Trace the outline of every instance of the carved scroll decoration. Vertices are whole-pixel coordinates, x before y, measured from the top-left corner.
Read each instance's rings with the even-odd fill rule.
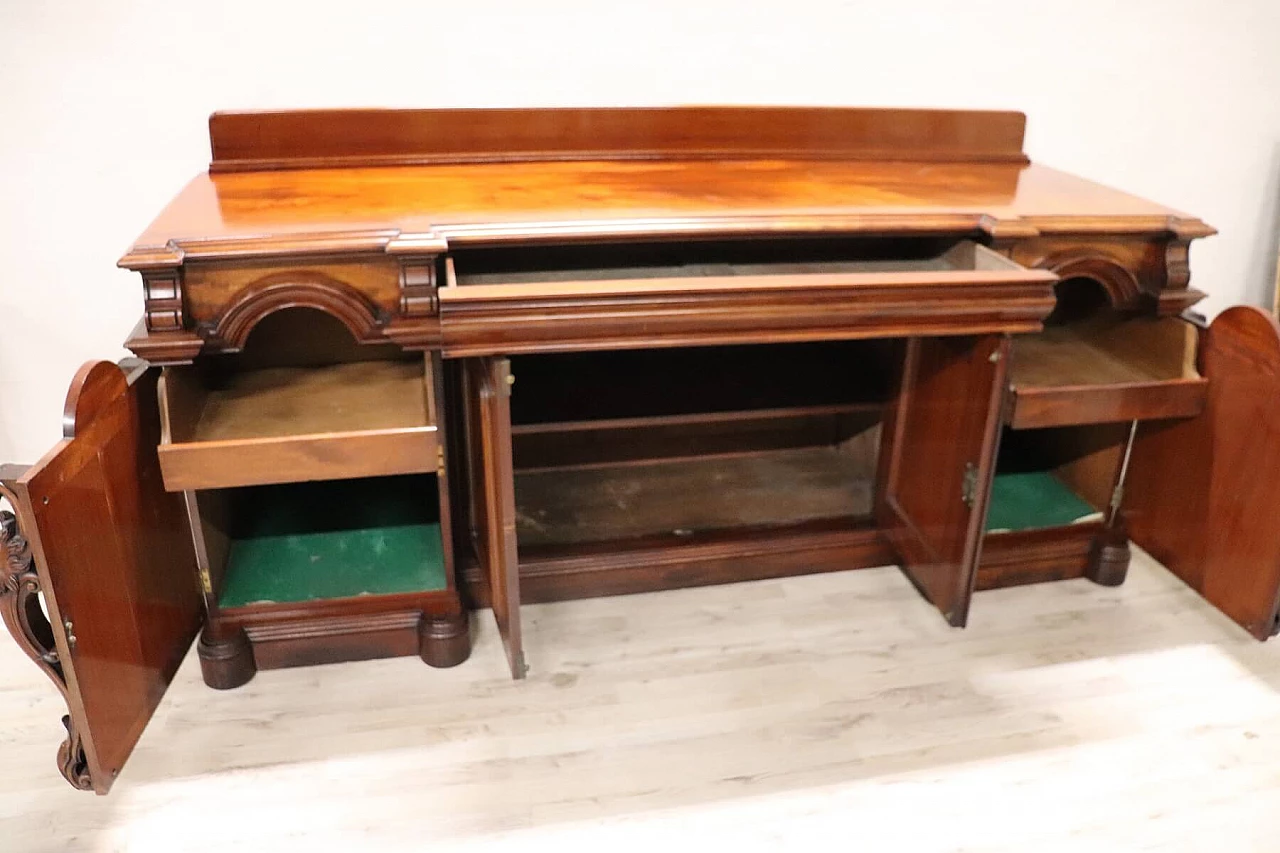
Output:
[[[41,587],[29,541],[22,533],[14,513],[0,510],[0,599],[0,616],[17,644],[53,682],[65,700],[69,701],[66,679],[54,639],[53,630],[40,604]],[[72,786],[81,790],[94,790],[81,735],[68,714],[62,718],[67,734],[57,753],[57,763],[60,771]],[[6,498],[15,509],[19,504],[8,487],[0,485],[0,497]]]

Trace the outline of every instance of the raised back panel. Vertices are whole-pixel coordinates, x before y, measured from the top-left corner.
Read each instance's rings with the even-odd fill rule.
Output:
[[[668,108],[568,109],[312,110],[273,112],[218,112],[209,118],[213,172],[372,165],[401,165],[498,161],[657,159],[818,159],[1028,163],[1022,151],[1025,116],[1019,112],[781,107],[672,107]]]

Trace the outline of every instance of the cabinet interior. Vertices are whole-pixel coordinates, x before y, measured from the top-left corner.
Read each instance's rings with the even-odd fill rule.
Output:
[[[202,491],[195,494],[213,593],[221,609],[442,590],[448,587],[436,478],[432,474],[284,484]]]
[[[522,548],[654,538],[666,541],[695,541],[706,533],[806,525],[820,520],[859,523],[869,521],[879,444],[879,426],[901,348],[895,341],[682,348],[602,353],[522,356],[511,359],[515,383],[511,400],[518,536]]]
[[[1128,424],[1103,424],[1089,426],[1019,430],[1004,428],[988,509],[987,533],[999,533],[1054,528],[1101,521],[1110,499],[1128,430]]]

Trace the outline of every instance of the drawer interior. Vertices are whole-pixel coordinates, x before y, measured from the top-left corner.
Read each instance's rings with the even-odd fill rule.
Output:
[[[437,486],[434,475],[415,475],[248,487],[200,492],[197,497],[202,540],[218,606],[225,609],[446,590],[448,574],[441,528]]]
[[[313,324],[302,331],[315,345],[306,352],[297,351],[295,338],[283,337],[283,330],[273,328],[260,349],[257,329],[242,354],[212,356],[192,365],[166,368],[161,387],[161,468],[170,491],[435,471],[437,466],[435,383],[431,358],[380,347],[360,348],[338,342],[327,349],[323,342],[339,334],[349,338],[344,327],[331,328],[336,321],[319,312],[309,311]],[[285,348],[286,352],[271,352],[273,346]]]
[[[932,273],[944,275],[973,272],[1023,269],[1016,263],[971,241],[933,238],[866,239],[832,238],[765,241],[714,241],[595,246],[553,246],[459,251],[450,258],[448,282],[459,286],[561,284],[601,285],[610,282],[655,282],[677,280],[800,276],[807,275],[868,275],[892,273]]]
[[[1010,371],[1010,382],[1013,398],[1005,421],[1021,429],[1108,421],[1196,416],[1203,408],[1207,394],[1207,381],[1196,371],[1197,328],[1181,319],[1125,315],[1102,305],[1092,309],[1074,310],[1049,319],[1043,332],[1016,337]],[[1083,289],[1097,285],[1076,280],[1060,284],[1060,304],[1080,304],[1081,298],[1065,296],[1072,288]]]

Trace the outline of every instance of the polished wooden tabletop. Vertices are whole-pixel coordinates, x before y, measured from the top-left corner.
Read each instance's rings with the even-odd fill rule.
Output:
[[[528,158],[481,162],[434,162],[423,165],[359,165],[359,157],[336,158],[334,168],[286,168],[249,165],[241,170],[214,169],[195,177],[145,231],[120,264],[134,268],[181,259],[306,251],[395,251],[396,244],[470,244],[519,240],[787,232],[986,232],[995,236],[1033,236],[1038,233],[1173,233],[1185,239],[1214,233],[1205,223],[1177,211],[1014,156],[956,159],[964,153],[928,158],[907,150],[901,159],[875,159],[826,151],[814,158],[802,150],[787,157],[714,159],[701,152],[684,158],[678,150],[650,158],[584,159]],[[985,125],[1013,114],[957,114]],[[337,113],[351,127],[362,115]],[[875,112],[857,114],[861,129]],[[846,113],[814,110],[821,117]],[[312,156],[297,163],[325,163]]]

